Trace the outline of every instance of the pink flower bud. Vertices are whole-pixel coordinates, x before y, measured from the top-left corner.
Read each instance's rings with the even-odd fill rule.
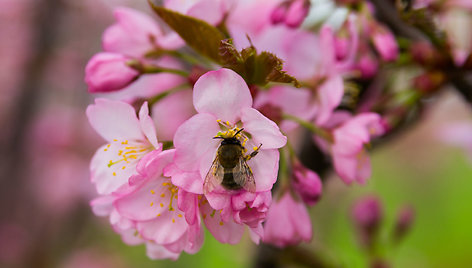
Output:
[[[294,0],[288,9],[285,18],[285,23],[288,27],[297,28],[301,25],[308,13],[310,6],[310,2],[307,0]]]
[[[99,53],[93,56],[88,63],[85,69],[85,81],[89,87],[88,91],[92,93],[103,92],[107,92],[119,90],[127,86],[139,76],[139,72],[127,66],[126,62],[130,59],[120,54],[102,52],[104,53]]]
[[[372,40],[376,49],[379,53],[382,59],[386,61],[392,61],[396,59],[398,55],[398,46],[396,42],[395,38],[392,33],[387,28],[379,26],[375,28],[374,32],[372,34]]]
[[[369,230],[378,228],[383,216],[382,206],[380,201],[377,197],[369,196],[357,201],[352,211],[352,216],[355,224],[359,227],[365,229],[369,229]]]
[[[357,64],[357,67],[361,73],[362,77],[365,78],[370,78],[374,76],[377,72],[378,68],[378,63],[375,59],[368,55],[362,55],[360,59]]]
[[[369,196],[357,201],[352,210],[352,218],[358,232],[359,237],[361,242],[364,247],[371,248],[374,246],[376,237],[383,217],[383,212],[382,205],[380,201],[377,197]]]
[[[270,17],[272,24],[277,24],[283,22],[285,19],[288,7],[288,2],[282,2],[280,5],[276,6],[272,12]]]
[[[397,242],[398,241],[405,237],[406,233],[407,234],[411,227],[414,220],[415,213],[414,212],[413,208],[409,206],[404,206],[406,207],[401,208],[399,212],[398,213],[394,229],[394,238]]]
[[[306,168],[300,163],[295,163],[293,169],[292,184],[296,192],[300,195],[304,202],[308,205],[314,205],[320,199],[322,191],[322,183],[317,173],[311,170]]]

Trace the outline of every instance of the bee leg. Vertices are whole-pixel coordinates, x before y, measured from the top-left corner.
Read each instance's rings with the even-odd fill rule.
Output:
[[[246,161],[247,161],[254,157],[258,154],[259,149],[261,148],[262,144],[260,144],[252,153],[246,156],[245,155]]]

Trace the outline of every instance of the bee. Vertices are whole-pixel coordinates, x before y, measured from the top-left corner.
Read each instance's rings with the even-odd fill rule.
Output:
[[[239,129],[235,134],[230,137],[225,137],[217,136],[213,139],[222,139],[217,151],[216,156],[205,178],[203,189],[205,194],[210,192],[220,185],[227,190],[237,190],[244,189],[250,192],[256,192],[256,187],[254,177],[251,168],[248,166],[247,161],[256,155],[262,145],[261,143],[251,154],[245,156],[244,154],[246,150],[237,137],[237,135],[243,131],[243,129]]]

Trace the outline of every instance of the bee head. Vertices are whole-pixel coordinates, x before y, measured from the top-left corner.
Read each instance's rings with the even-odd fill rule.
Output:
[[[228,136],[227,132],[223,133],[222,132],[218,132],[218,134],[214,137],[212,138],[215,139],[235,139],[237,135],[243,131],[245,129],[243,128],[240,129],[231,136]]]

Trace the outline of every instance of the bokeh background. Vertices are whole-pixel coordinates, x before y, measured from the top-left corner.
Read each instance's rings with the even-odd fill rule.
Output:
[[[88,176],[88,163],[94,152],[102,142],[89,126],[84,112],[86,107],[92,100],[83,81],[84,67],[90,57],[100,49],[100,37],[104,29],[113,22],[112,8],[122,5],[149,12],[146,1],[104,0],[0,0],[0,158],[0,267],[71,267],[250,267],[258,250],[247,237],[237,246],[223,245],[207,234],[202,250],[195,255],[183,254],[178,261],[153,261],[146,258],[144,246],[133,247],[125,245],[113,231],[106,219],[94,216],[88,204],[96,194]],[[334,175],[327,180],[321,201],[310,210],[314,227],[313,242],[302,246],[312,252],[345,267],[366,267],[366,257],[359,245],[349,213],[354,202],[364,195],[377,195],[384,207],[382,238],[387,241],[399,209],[405,205],[414,207],[415,219],[411,230],[401,244],[385,246],[382,250],[395,267],[472,267],[472,161],[461,148],[451,148],[441,142],[439,133],[451,122],[472,119],[470,107],[455,93],[447,91],[435,98],[429,100],[417,123],[373,150],[373,176],[365,186],[346,186]]]

